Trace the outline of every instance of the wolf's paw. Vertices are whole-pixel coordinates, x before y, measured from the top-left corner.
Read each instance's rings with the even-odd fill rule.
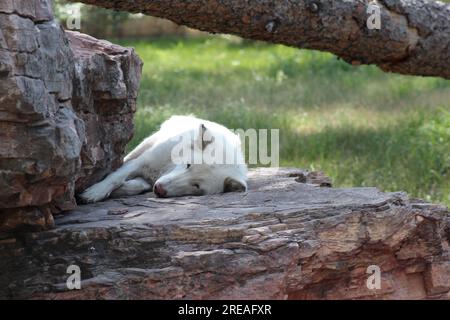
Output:
[[[101,182],[92,186],[87,189],[81,194],[77,197],[84,203],[92,203],[100,201],[105,199],[109,197],[110,193],[110,191],[106,184],[102,182]]]

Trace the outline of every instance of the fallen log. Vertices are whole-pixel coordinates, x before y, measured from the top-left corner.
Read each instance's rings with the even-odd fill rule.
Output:
[[[208,32],[232,34],[251,39],[283,44],[295,47],[320,50],[330,52],[355,65],[366,64],[375,64],[385,71],[413,75],[436,76],[450,79],[450,52],[448,44],[450,43],[450,4],[438,1],[422,0],[332,0],[301,0],[297,1],[285,0],[266,0],[254,1],[232,0],[193,0],[189,1],[175,0],[137,0],[133,1],[111,0],[72,0],[107,8],[137,13],[142,13],[171,20],[179,24]],[[368,27],[373,18],[374,6],[377,8],[379,25],[375,28]]]

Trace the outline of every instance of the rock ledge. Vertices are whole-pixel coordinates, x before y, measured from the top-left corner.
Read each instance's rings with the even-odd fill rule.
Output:
[[[5,239],[0,242],[0,298],[86,299],[392,299],[448,299],[450,287],[450,213],[445,207],[410,199],[403,193],[384,193],[374,188],[351,188],[345,189],[322,187],[330,184],[326,177],[296,169],[257,169],[250,172],[249,192],[224,194],[212,196],[157,199],[150,193],[135,197],[115,199],[82,207],[55,217],[55,229],[37,233],[25,233],[16,238]],[[67,267],[73,263],[81,268],[81,290],[67,290]],[[367,289],[368,276],[367,268],[372,265],[379,266],[381,273],[381,289]]]

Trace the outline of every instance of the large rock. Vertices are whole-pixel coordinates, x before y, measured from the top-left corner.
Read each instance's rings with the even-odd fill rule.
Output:
[[[141,62],[131,49],[123,48],[76,33],[65,33],[53,17],[50,0],[0,1],[0,191],[0,239],[12,230],[21,229],[44,229],[54,226],[52,213],[75,208],[74,192],[76,188],[83,188],[119,165],[126,145],[133,133],[133,114],[135,107],[141,67]]]
[[[250,172],[249,193],[230,193],[211,196],[158,199],[151,194],[111,200],[95,204],[81,206],[56,218],[56,229],[38,233],[24,233],[20,237],[5,239],[0,243],[0,298],[93,299],[337,299],[403,299],[448,299],[450,287],[450,213],[446,208],[410,199],[403,193],[384,193],[374,188],[356,188],[342,189],[322,187],[330,185],[329,180],[321,176],[297,170],[258,169]],[[67,269],[71,264],[81,268],[81,290],[68,290],[66,283],[69,276]],[[367,280],[372,285],[370,265],[380,269],[380,288],[367,286]]]
[[[86,141],[81,151],[82,171],[77,180],[76,185],[77,192],[82,190],[101,179],[107,174],[121,165],[123,155],[126,145],[132,138],[134,125],[133,116],[135,111],[142,66],[142,62],[132,49],[126,48],[93,38],[77,32],[66,32],[75,56],[75,74],[72,101],[76,113],[84,122],[86,134]]]

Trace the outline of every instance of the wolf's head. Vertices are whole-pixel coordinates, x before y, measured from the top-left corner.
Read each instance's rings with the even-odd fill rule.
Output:
[[[179,157],[173,157],[179,152],[172,152],[172,160],[175,164],[168,172],[163,175],[155,182],[153,190],[156,195],[160,197],[172,197],[190,195],[202,195],[226,192],[243,191],[247,191],[246,174],[247,170],[242,155],[239,137],[230,132],[225,134],[222,132],[213,132],[201,124],[199,128],[181,138],[180,144],[177,146],[184,156]]]

